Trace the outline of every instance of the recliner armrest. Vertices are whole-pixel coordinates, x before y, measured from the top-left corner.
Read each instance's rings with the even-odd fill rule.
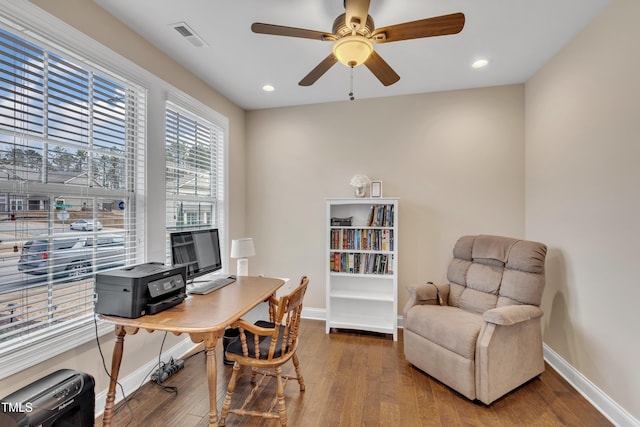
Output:
[[[411,298],[415,299],[416,304],[438,304],[436,286],[445,304],[448,299],[449,291],[449,283],[445,284],[425,284],[411,285],[407,287],[409,293]]]
[[[436,287],[432,284],[417,284],[415,285],[410,285],[406,288],[409,294],[409,298],[403,310],[404,316],[406,318],[408,309],[416,305],[438,305],[439,303],[437,297]],[[450,286],[447,282],[446,284],[436,284],[437,287],[444,304],[447,304]]]
[[[511,325],[533,319],[539,318],[543,315],[543,311],[539,307],[532,305],[509,305],[490,309],[484,312],[482,316],[484,321],[499,325]]]

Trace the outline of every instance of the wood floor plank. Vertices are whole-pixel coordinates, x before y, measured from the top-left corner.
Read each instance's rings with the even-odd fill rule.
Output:
[[[403,354],[402,330],[396,343],[389,336],[342,331],[325,334],[325,324],[321,321],[303,319],[298,354],[307,390],[301,393],[295,380],[288,381],[285,391],[289,427],[448,426],[486,426],[494,427],[529,426],[551,426],[604,427],[613,425],[550,367],[540,376],[488,406],[477,402],[472,402],[408,363]],[[177,387],[178,394],[168,393],[152,382],[144,385],[129,403],[134,416],[121,402],[113,419],[113,427],[164,427],[208,427],[208,396],[204,353],[197,353],[185,360],[185,368],[167,380],[164,385]],[[278,420],[266,420],[229,414],[226,421],[228,427],[277,427]],[[222,363],[222,349],[218,345],[218,408],[222,405],[232,368]],[[238,381],[234,402],[243,401],[251,388],[247,371]],[[264,388],[274,394],[258,400],[257,405],[268,405],[275,394],[275,381],[272,377]],[[289,364],[282,369],[285,374],[295,375],[293,368]],[[94,427],[102,427],[101,419],[97,419]]]

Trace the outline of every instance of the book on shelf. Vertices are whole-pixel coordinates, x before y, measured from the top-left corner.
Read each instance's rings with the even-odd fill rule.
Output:
[[[382,232],[381,250],[387,251],[390,250],[389,233],[390,230],[384,229],[386,230],[381,230]]]
[[[348,229],[339,228],[330,230],[330,241],[331,249],[364,250],[379,250],[392,252],[394,249],[394,229],[364,229],[360,228]]]
[[[351,226],[352,224],[353,218],[352,216],[350,217],[341,218],[337,217],[332,217],[331,220],[331,226]]]
[[[367,223],[368,226],[377,227],[393,227],[394,217],[394,204],[387,204],[385,205],[372,205],[369,215]]]
[[[334,272],[354,274],[375,274],[386,275],[393,274],[393,255],[383,254],[345,252],[344,252],[334,252],[330,258],[330,271]]]

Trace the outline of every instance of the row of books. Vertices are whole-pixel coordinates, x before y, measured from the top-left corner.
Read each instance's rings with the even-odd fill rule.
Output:
[[[393,274],[393,255],[380,254],[346,253],[332,252],[330,259],[330,271],[357,274]]]
[[[332,229],[330,238],[331,249],[371,250],[394,251],[394,237],[393,230],[389,229],[357,229]]]
[[[372,226],[393,227],[394,223],[394,206],[392,203],[387,205],[373,205],[371,208],[367,224],[368,226]]]

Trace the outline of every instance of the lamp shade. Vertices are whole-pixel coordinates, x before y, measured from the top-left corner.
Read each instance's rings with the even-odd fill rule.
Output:
[[[232,240],[230,257],[233,258],[246,258],[255,255],[255,250],[253,240],[252,238],[242,238],[238,239]]]
[[[365,62],[369,57],[373,50],[373,46],[370,40],[364,37],[355,35],[343,37],[336,41],[333,47],[333,53],[338,60],[343,64],[352,68]]]

